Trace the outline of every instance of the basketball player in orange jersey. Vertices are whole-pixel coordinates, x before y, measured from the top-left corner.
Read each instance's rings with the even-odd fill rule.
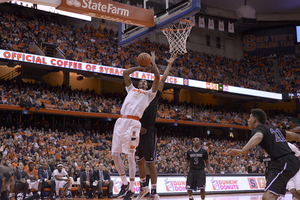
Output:
[[[38,179],[38,172],[35,168],[34,170],[34,163],[32,162],[31,161],[28,165],[28,169],[23,170],[26,171],[28,175],[28,179],[27,181],[29,185],[29,190],[33,189],[37,190],[39,195],[41,195],[42,181]]]
[[[156,130],[154,126],[156,118],[157,110],[157,105],[160,99],[165,82],[167,78],[172,65],[176,58],[176,55],[172,55],[170,59],[167,60],[168,65],[165,70],[164,74],[159,82],[157,94],[156,95],[144,112],[142,117],[140,121],[142,125],[139,145],[137,148],[136,154],[138,163],[140,180],[140,192],[136,200],[142,199],[150,190],[146,183],[146,162],[150,171],[151,185],[151,191],[150,200],[155,200],[160,199],[156,192],[157,176],[157,171],[155,166],[156,152],[156,147],[157,139]],[[151,51],[152,57],[152,65],[155,66],[155,53]]]
[[[141,126],[141,124],[139,120],[142,116],[144,111],[155,96],[157,91],[160,75],[158,71],[157,66],[153,66],[155,77],[154,81],[150,90],[146,90],[148,89],[147,80],[141,80],[138,85],[138,88],[135,88],[132,83],[130,78],[130,74],[136,71],[144,69],[146,67],[135,67],[128,69],[123,72],[123,76],[126,87],[125,88],[128,93],[123,103],[121,110],[121,114],[119,118],[116,122],[114,127],[111,152],[117,170],[121,178],[122,182],[121,189],[117,197],[124,197],[124,200],[131,200],[134,194],[134,182],[136,169],[135,156],[136,147],[139,143],[139,137]],[[121,153],[128,154],[129,172],[130,183],[129,184],[125,174],[125,167],[122,159],[120,155]]]

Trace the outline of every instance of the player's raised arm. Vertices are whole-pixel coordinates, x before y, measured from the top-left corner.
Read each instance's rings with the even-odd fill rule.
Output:
[[[160,80],[160,76],[157,66],[155,62],[155,51],[152,51],[151,54],[151,60],[154,71],[155,77],[154,81],[152,85],[152,91],[155,92],[157,91],[159,82]]]
[[[167,78],[170,70],[173,64],[177,57],[177,56],[172,54],[170,58],[168,59],[166,59],[166,60],[168,64],[160,81],[159,82],[158,89],[161,93],[162,92],[165,82],[165,81]]]
[[[300,142],[300,134],[295,133],[290,131],[286,131],[286,140],[291,141],[296,141]]]
[[[257,145],[261,142],[263,138],[263,134],[261,132],[257,132],[257,134],[256,132],[242,149],[233,149],[229,148],[226,152],[227,154],[232,155],[239,156],[246,153],[248,150]]]
[[[125,84],[127,87],[131,85],[132,84],[130,76],[130,74],[136,71],[138,71],[144,69],[144,67],[140,67],[141,66],[137,67],[134,67],[127,69],[123,72],[123,76]]]

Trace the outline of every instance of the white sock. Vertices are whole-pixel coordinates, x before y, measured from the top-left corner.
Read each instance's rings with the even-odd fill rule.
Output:
[[[38,191],[38,194],[41,195],[41,193],[42,192]]]
[[[123,175],[121,176],[122,184],[127,185],[128,183],[126,176],[127,175]]]
[[[130,183],[129,190],[133,192],[134,192],[134,181],[130,181]]]

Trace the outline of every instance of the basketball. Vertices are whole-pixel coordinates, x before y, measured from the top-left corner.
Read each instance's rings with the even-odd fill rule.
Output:
[[[137,58],[138,64],[143,67],[149,66],[151,63],[151,56],[147,53],[141,53]]]

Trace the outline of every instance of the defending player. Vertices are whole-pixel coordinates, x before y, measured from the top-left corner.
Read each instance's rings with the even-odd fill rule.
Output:
[[[295,141],[300,141],[300,135],[292,132],[288,131],[281,130],[272,126],[264,125],[266,121],[266,116],[265,112],[261,109],[252,109],[250,117],[248,121],[248,126],[252,133],[251,132],[252,137],[245,146],[241,149],[228,149],[227,153],[231,155],[239,156],[246,153],[250,149],[258,144],[269,154],[272,160],[272,164],[269,168],[269,173],[266,184],[265,191],[262,198],[264,200],[273,200],[277,199],[277,195],[284,196],[286,192],[286,185],[289,180],[298,172],[300,165],[299,159],[295,156],[293,151],[289,147],[286,140]]]
[[[206,150],[200,147],[200,139],[198,138],[194,138],[193,143],[193,149],[188,150],[187,152],[187,156],[186,165],[184,171],[184,177],[186,177],[186,175],[188,167],[190,167],[190,169],[188,175],[186,184],[186,188],[188,192],[189,199],[192,200],[194,199],[192,195],[193,194],[192,190],[202,190],[200,191],[201,199],[204,200],[205,198],[205,188],[206,178],[205,169],[203,168],[207,167],[208,171],[213,174],[213,170],[210,165],[208,159],[208,154]]]
[[[287,188],[293,195],[296,199],[300,200],[300,169],[299,169],[296,175],[289,180],[287,184]],[[294,145],[290,143],[288,143],[288,144],[291,149],[291,150],[295,152],[295,156],[299,158],[300,160],[300,152],[298,148]]]
[[[150,190],[146,183],[146,162],[150,171],[151,185],[151,191],[150,200],[155,200],[160,199],[156,192],[157,176],[157,171],[155,166],[156,152],[156,147],[157,139],[156,130],[154,126],[157,112],[157,105],[161,96],[165,81],[168,76],[170,70],[172,65],[176,58],[173,54],[170,59],[167,60],[168,65],[160,81],[159,80],[158,90],[155,97],[151,102],[144,112],[142,117],[140,120],[142,126],[140,136],[140,140],[139,145],[137,148],[136,154],[138,163],[140,180],[140,192],[136,200],[142,199]],[[155,51],[151,52],[152,60],[152,65],[156,67],[155,60]]]
[[[124,80],[128,94],[125,99],[121,109],[121,114],[120,118],[116,122],[114,128],[112,144],[112,156],[117,170],[121,178],[122,182],[121,189],[117,197],[121,197],[125,196],[123,200],[131,200],[134,193],[134,182],[136,169],[135,156],[135,149],[139,142],[139,137],[141,126],[141,124],[139,120],[142,116],[144,111],[156,95],[157,90],[160,76],[157,67],[153,66],[155,77],[154,81],[150,90],[146,90],[148,89],[147,81],[142,79],[139,83],[138,88],[135,88],[132,83],[129,75],[134,72],[143,69],[143,67],[136,67],[125,70],[123,73]],[[128,155],[129,169],[130,185],[126,178],[125,171],[125,167],[122,159],[119,153],[124,153]]]

